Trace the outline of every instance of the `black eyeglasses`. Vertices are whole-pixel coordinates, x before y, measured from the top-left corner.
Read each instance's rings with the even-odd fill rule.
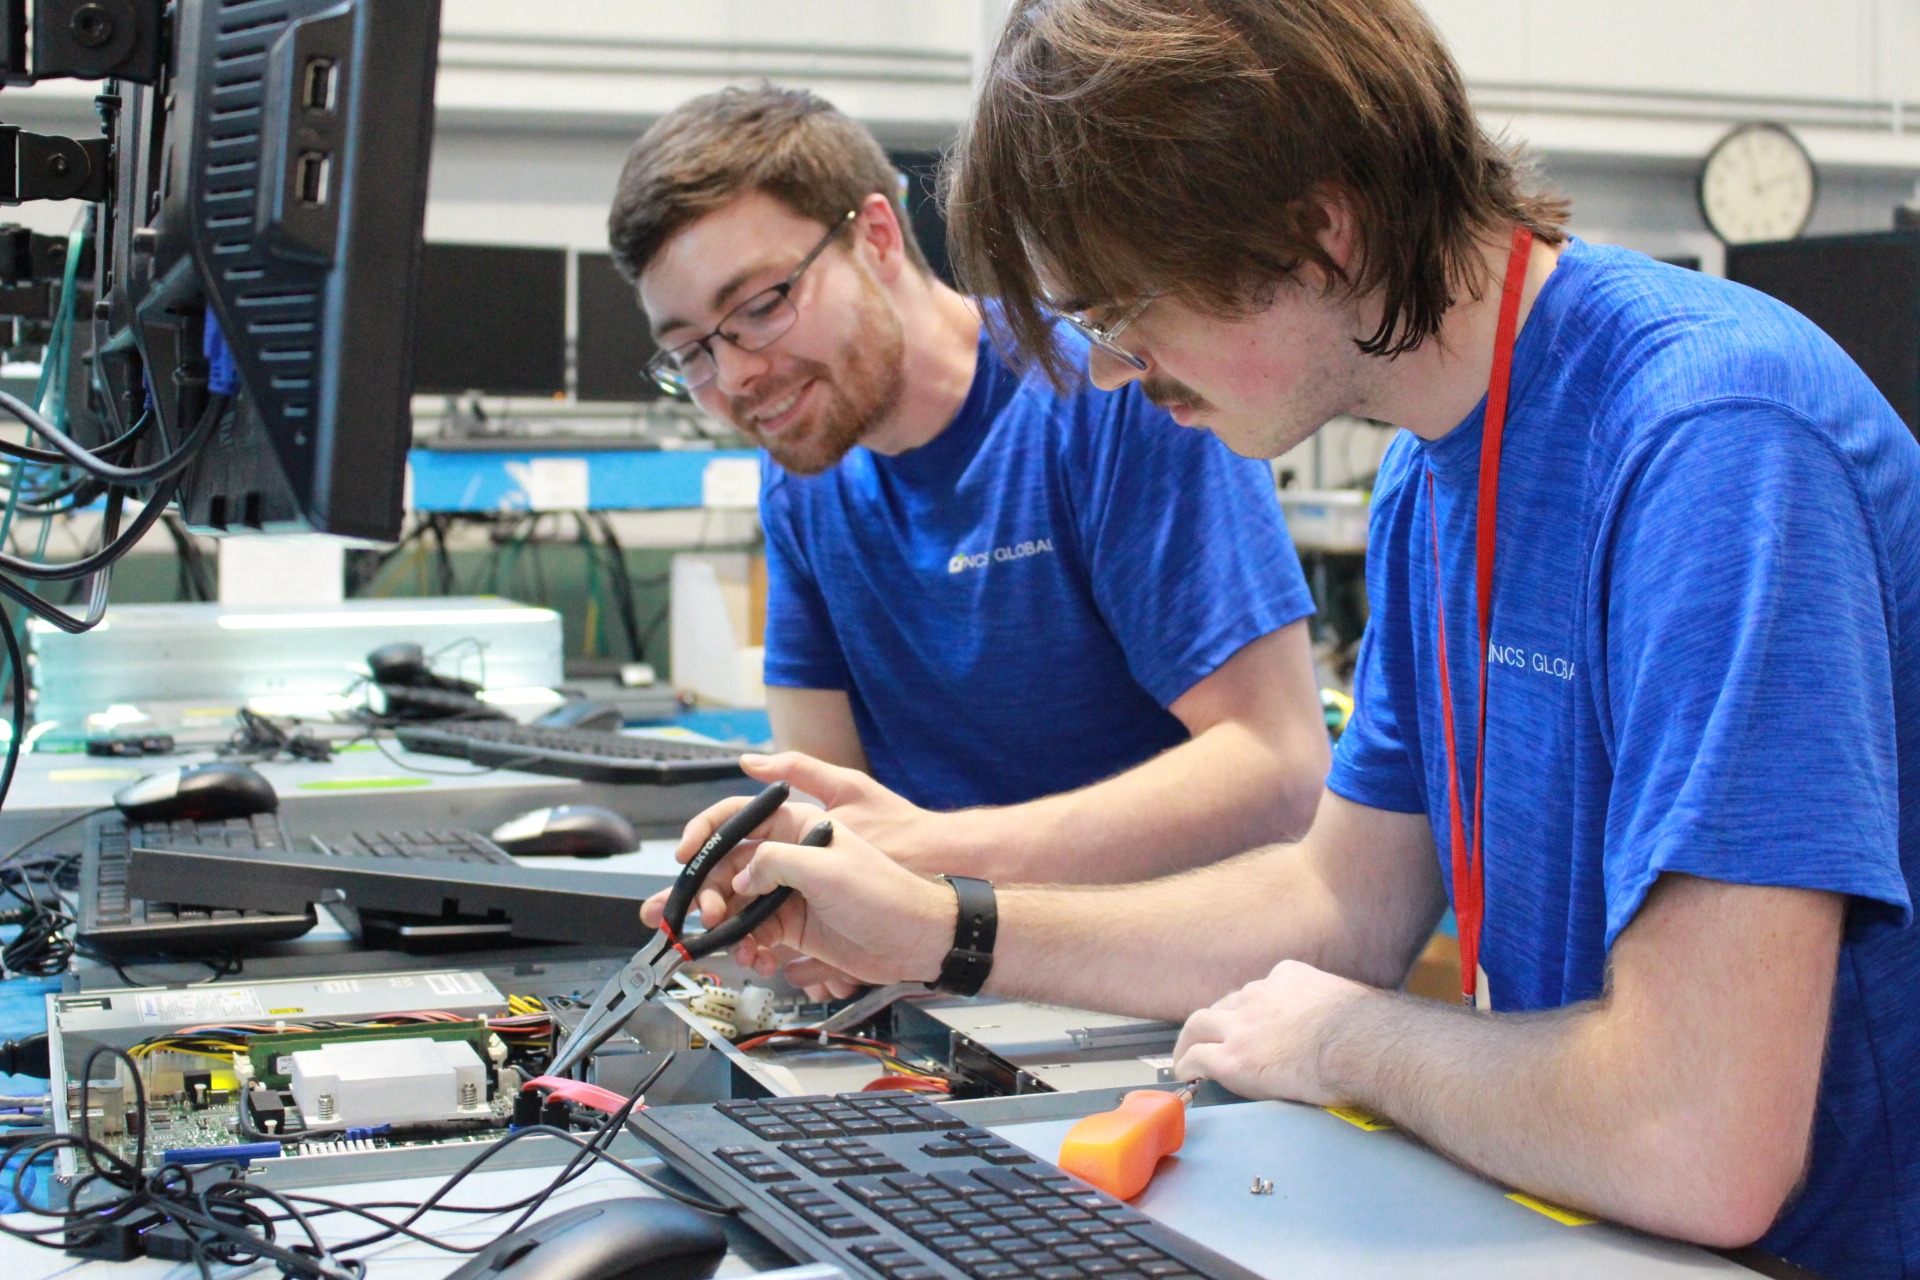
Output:
[[[852,223],[859,212],[853,209],[837,222],[782,282],[755,293],[730,309],[710,333],[655,354],[644,368],[655,383],[670,394],[685,396],[716,379],[718,371],[711,345],[712,340],[720,337],[744,352],[755,352],[770,346],[792,327],[799,315],[790,295],[798,280],[843,229]]]

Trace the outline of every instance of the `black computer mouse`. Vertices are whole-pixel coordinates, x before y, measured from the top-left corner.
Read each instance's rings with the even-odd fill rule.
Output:
[[[617,731],[623,726],[624,716],[619,706],[611,702],[588,698],[576,698],[565,702],[537,718],[534,723],[542,726]]]
[[[151,774],[125,786],[114,794],[113,801],[130,822],[224,819],[274,812],[279,808],[279,799],[270,781],[248,765],[230,762],[214,762]]]
[[[531,811],[509,820],[491,831],[490,838],[507,852],[521,856],[555,856],[602,857],[635,851],[640,841],[630,821],[615,812],[593,805],[565,805]]]
[[[375,649],[368,654],[366,660],[373,681],[381,684],[420,685],[429,671],[422,646],[411,642],[394,642]]]
[[[625,1197],[584,1205],[557,1213],[501,1238],[449,1275],[446,1280],[705,1280],[713,1275],[728,1247],[723,1231],[710,1217],[675,1201],[654,1197]]]

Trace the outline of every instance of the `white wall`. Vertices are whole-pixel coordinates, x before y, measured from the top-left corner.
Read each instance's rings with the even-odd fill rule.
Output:
[[[1794,127],[1822,169],[1815,232],[1883,227],[1920,172],[1920,0],[1425,0],[1456,54],[1487,124],[1535,147],[1549,179],[1573,198],[1576,231],[1664,255],[1697,254],[1716,270],[1719,251],[1694,210],[1693,174],[1715,139],[1735,122],[1768,118]],[[968,102],[970,71],[1009,0],[445,0],[437,134],[428,228],[435,239],[603,246],[605,211],[626,146],[651,118],[693,93],[762,76],[814,86],[896,145],[933,145],[949,140]],[[55,83],[0,95],[0,119],[92,133],[89,85]],[[64,230],[72,210],[42,204],[19,211],[32,225]]]
[[[1572,198],[1577,232],[1666,256],[1693,255],[1718,271],[1720,249],[1696,213],[1693,184],[1699,161],[1726,128],[1756,118],[1794,127],[1821,167],[1814,233],[1885,227],[1920,175],[1920,0],[1615,0],[1428,0],[1428,8],[1459,59],[1485,122],[1535,150],[1548,181]],[[577,0],[564,10],[591,38],[557,39],[541,34],[551,11],[514,0],[447,0],[439,133],[428,231],[436,238],[601,245],[604,212],[626,144],[660,111],[693,93],[762,75],[814,87],[869,123],[887,142],[915,146],[947,141],[967,104],[967,70],[1007,0],[724,0],[698,5]]]

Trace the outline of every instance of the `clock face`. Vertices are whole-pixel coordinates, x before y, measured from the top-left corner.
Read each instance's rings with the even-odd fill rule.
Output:
[[[1739,127],[1722,139],[1708,156],[1700,175],[1699,199],[1702,212],[1711,229],[1728,245],[1792,239],[1800,234],[1810,218],[1816,195],[1816,174],[1810,157],[1790,132],[1776,125],[1755,124]]]

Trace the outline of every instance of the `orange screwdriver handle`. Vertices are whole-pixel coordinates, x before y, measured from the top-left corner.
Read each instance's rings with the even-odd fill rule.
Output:
[[[1066,1171],[1120,1199],[1131,1199],[1145,1189],[1161,1159],[1180,1150],[1185,1138],[1185,1100],[1180,1094],[1153,1090],[1136,1090],[1125,1095],[1117,1109],[1083,1118],[1066,1135],[1057,1164]]]

